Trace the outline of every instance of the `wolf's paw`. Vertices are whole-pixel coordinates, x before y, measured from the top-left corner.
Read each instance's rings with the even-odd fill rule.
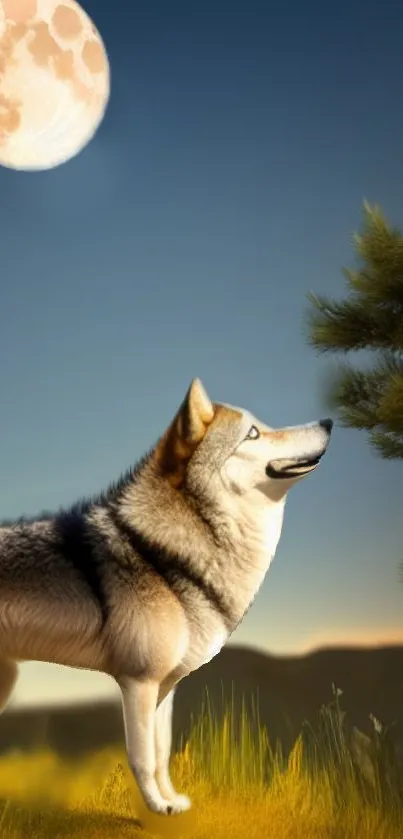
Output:
[[[178,813],[187,811],[191,808],[192,804],[190,799],[186,795],[178,794],[171,800],[171,805],[173,808],[172,813]]]
[[[174,811],[173,804],[169,799],[159,798],[146,801],[148,808],[151,812],[163,815],[171,815]]]
[[[189,810],[191,806],[191,800],[185,795],[176,794],[175,796],[169,799],[161,798],[150,800],[147,802],[149,810],[155,813],[165,815],[171,815],[180,813]]]

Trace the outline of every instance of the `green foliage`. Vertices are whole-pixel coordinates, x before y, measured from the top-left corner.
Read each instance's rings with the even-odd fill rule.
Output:
[[[378,208],[365,203],[363,231],[354,235],[354,240],[358,266],[357,270],[343,269],[349,296],[340,302],[311,292],[308,296],[311,306],[307,314],[308,342],[320,353],[345,353],[362,350],[374,353],[373,365],[363,369],[341,362],[328,375],[324,394],[327,405],[338,414],[341,424],[347,427],[365,430],[372,448],[382,457],[388,459],[403,458],[403,236],[399,230],[391,228]]]

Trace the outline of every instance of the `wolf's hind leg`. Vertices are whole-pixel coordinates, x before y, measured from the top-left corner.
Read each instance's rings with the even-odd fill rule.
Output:
[[[16,662],[0,657],[0,714],[4,711],[11,697],[18,675],[18,668]]]

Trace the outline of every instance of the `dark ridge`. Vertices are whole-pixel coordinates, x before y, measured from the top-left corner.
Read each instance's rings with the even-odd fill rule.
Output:
[[[91,496],[79,500],[66,508],[60,508],[54,512],[45,511],[32,516],[21,516],[14,519],[6,519],[0,520],[0,527],[18,527],[38,522],[54,520],[58,516],[70,513],[74,515],[80,514],[85,515],[94,506],[106,507],[111,503],[115,503],[119,498],[123,491],[130,483],[134,483],[145,466],[149,459],[153,449],[150,449],[135,465],[131,467],[116,481],[111,483],[107,489]]]
[[[86,521],[82,513],[75,510],[62,511],[55,516],[54,521],[55,532],[58,539],[58,549],[68,564],[74,567],[78,575],[85,583],[97,605],[102,617],[102,630],[105,626],[109,615],[108,602],[102,581],[102,570],[94,549],[95,537],[99,540],[99,534],[93,526]]]
[[[232,612],[224,596],[210,583],[206,582],[202,574],[199,574],[188,566],[178,554],[171,553],[157,545],[152,545],[142,537],[135,527],[129,525],[121,519],[116,509],[110,508],[109,515],[118,531],[129,543],[133,551],[137,554],[150,566],[154,569],[156,573],[166,581],[169,586],[175,590],[175,582],[180,584],[185,580],[200,590],[209,603],[213,604],[223,619],[228,629],[233,630],[233,617]]]
[[[173,751],[182,750],[205,704],[207,690],[214,716],[221,725],[229,706],[232,710],[234,721],[234,739],[238,737],[246,711],[254,736],[262,726],[266,731],[273,749],[279,744],[286,760],[302,730],[309,733],[306,723],[317,733],[322,715],[321,709],[333,700],[332,683],[343,691],[340,701],[342,710],[346,711],[346,735],[354,726],[373,739],[373,727],[369,715],[373,714],[391,731],[387,743],[395,742],[403,748],[403,645],[368,649],[352,647],[348,650],[334,648],[301,655],[268,655],[262,650],[229,645],[211,661],[193,672],[179,683],[175,697],[173,723]],[[112,700],[92,699],[62,706],[44,702],[38,707],[15,708],[11,705],[0,718],[0,755],[18,748],[27,751],[47,746],[61,756],[78,758],[113,745],[124,748],[124,729],[120,699],[117,694]]]

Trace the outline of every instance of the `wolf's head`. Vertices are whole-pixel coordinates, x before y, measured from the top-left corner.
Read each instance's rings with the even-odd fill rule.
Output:
[[[168,430],[158,445],[155,453],[160,473],[164,475],[175,488],[183,488],[196,494],[200,493],[217,496],[218,492],[241,496],[250,495],[273,501],[281,500],[294,484],[316,469],[328,445],[333,424],[330,418],[304,425],[273,429],[256,418],[246,410],[211,402],[199,379],[194,379],[180,408]]]

